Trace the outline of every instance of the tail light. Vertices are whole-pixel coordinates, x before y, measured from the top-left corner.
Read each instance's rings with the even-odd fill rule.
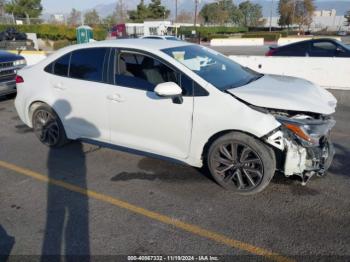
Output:
[[[277,50],[275,49],[271,49],[264,55],[267,56],[273,56],[274,54]]]
[[[16,79],[16,84],[24,83],[24,80],[21,76],[17,75],[16,74],[16,78],[15,81]]]

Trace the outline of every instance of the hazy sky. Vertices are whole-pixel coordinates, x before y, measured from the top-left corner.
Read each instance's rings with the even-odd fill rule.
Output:
[[[112,3],[117,1],[115,0],[42,0],[42,4],[44,8],[44,12],[50,12],[48,13],[57,12],[68,12],[73,8],[80,9],[78,10],[83,10],[95,7],[96,5],[103,4],[107,4]],[[182,1],[192,1],[190,0],[179,0]],[[342,0],[345,1],[350,2],[350,0]],[[326,1],[324,0],[317,0],[320,1]],[[273,0],[276,2],[279,0]],[[126,0],[127,3],[128,0]]]

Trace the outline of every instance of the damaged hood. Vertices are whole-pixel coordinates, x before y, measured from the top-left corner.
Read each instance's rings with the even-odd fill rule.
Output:
[[[287,76],[269,75],[265,75],[259,79],[244,86],[239,87],[227,90],[230,93],[242,100],[248,103],[256,106],[276,109],[297,111],[310,112],[329,115],[335,112],[337,101],[333,95],[324,89],[306,80]]]

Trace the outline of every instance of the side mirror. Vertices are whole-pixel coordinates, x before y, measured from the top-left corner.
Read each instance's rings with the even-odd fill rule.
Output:
[[[176,83],[172,82],[166,82],[164,83],[159,84],[155,87],[154,91],[158,96],[166,98],[172,98],[174,103],[178,104],[182,104],[183,100],[182,95],[182,89]]]
[[[337,47],[336,50],[337,53],[344,53],[345,52],[343,48],[339,47]]]

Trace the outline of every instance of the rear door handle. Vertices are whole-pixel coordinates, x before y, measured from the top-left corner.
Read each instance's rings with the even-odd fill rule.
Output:
[[[112,101],[121,102],[125,101],[125,99],[119,94],[111,94],[113,95],[109,95],[108,94],[107,99]]]

